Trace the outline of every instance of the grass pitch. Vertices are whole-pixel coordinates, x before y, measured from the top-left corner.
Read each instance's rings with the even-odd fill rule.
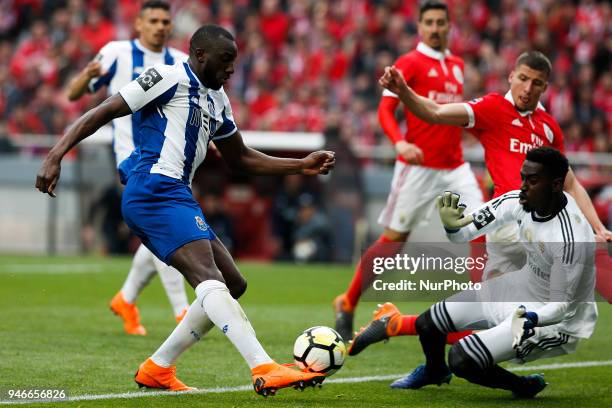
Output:
[[[534,370],[545,373],[549,385],[534,401],[515,400],[506,391],[485,389],[454,378],[449,386],[429,387],[416,391],[392,390],[388,387],[390,380],[362,379],[367,376],[388,378],[408,372],[423,360],[416,337],[394,338],[387,344],[374,345],[355,358],[347,358],[346,365],[329,380],[350,379],[349,383],[328,382],[322,389],[304,391],[280,390],[277,396],[264,399],[250,390],[250,372],[238,353],[219,330],[214,329],[199,343],[186,352],[178,361],[178,376],[189,385],[212,391],[198,394],[130,395],[126,399],[121,394],[138,392],[133,376],[139,364],[155,350],[173,329],[174,321],[169,303],[158,281],[154,281],[143,293],[138,303],[148,336],[138,337],[124,335],[119,319],[108,310],[108,302],[121,285],[130,265],[130,258],[101,258],[0,256],[0,400],[6,401],[8,389],[67,389],[70,397],[98,399],[30,404],[26,406],[98,407],[117,406],[133,407],[174,406],[238,407],[259,406],[282,407],[393,407],[401,406],[453,407],[486,407],[502,404],[512,407],[612,407],[612,305],[599,303],[600,317],[594,337],[580,345],[577,354],[531,363],[535,366],[559,363],[608,362],[608,365]],[[323,265],[307,266],[244,263],[240,265],[249,283],[247,293],[240,300],[262,343],[272,357],[280,362],[291,362],[293,341],[302,330],[313,325],[334,325],[330,302],[336,294],[344,290],[352,273],[352,267]],[[374,303],[361,303],[356,318],[356,324],[364,324],[375,307]],[[422,311],[429,305],[415,302],[397,304],[403,312],[417,313]]]

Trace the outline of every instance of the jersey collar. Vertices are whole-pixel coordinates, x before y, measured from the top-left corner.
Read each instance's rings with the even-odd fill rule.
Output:
[[[505,94],[504,98],[510,102],[514,107],[516,105],[515,104],[511,94],[510,90]],[[530,115],[534,112],[532,111],[520,111],[516,110],[522,117]],[[545,107],[539,102],[538,103],[535,110],[540,109],[545,111]]]
[[[442,60],[446,58],[447,56],[451,55],[450,51],[447,49],[443,52],[438,51],[430,47],[424,43],[423,42],[419,42],[416,49],[419,52],[431,58],[438,60]]]
[[[162,55],[167,51],[167,47],[164,47],[162,51],[158,52],[153,51],[149,49],[142,45],[140,41],[136,38],[134,40],[135,46],[145,53],[156,55]]]
[[[536,210],[531,212],[531,217],[534,222],[545,222],[549,221],[553,219],[562,211],[567,207],[568,201],[567,197],[565,192],[563,192],[563,203],[561,207],[558,211],[554,213],[544,217],[541,217],[536,214]]]

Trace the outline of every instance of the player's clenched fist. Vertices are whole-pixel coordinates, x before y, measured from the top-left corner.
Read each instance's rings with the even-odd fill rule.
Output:
[[[444,226],[448,230],[457,230],[467,225],[473,221],[473,217],[471,215],[465,216],[463,214],[466,207],[464,204],[459,204],[460,195],[446,191],[443,195],[437,196],[436,203],[440,216],[440,218]]]
[[[60,161],[54,159],[50,156],[47,156],[42,165],[37,175],[36,180],[35,186],[40,192],[49,194],[52,198],[56,196],[54,192],[56,186],[60,176],[61,168]]]
[[[379,80],[379,84],[383,87],[394,93],[399,96],[406,91],[408,87],[404,78],[401,72],[397,70],[395,66],[385,67],[385,71],[383,75]]]
[[[303,159],[303,165],[301,173],[305,175],[328,174],[330,170],[334,167],[335,163],[335,153],[331,151],[315,151],[317,152],[310,153],[307,157]]]

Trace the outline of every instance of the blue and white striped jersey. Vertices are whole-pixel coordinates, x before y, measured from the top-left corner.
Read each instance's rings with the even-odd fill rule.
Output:
[[[89,92],[95,92],[103,86],[107,86],[108,95],[114,95],[125,85],[139,76],[147,67],[159,64],[172,65],[177,62],[188,60],[187,54],[168,46],[161,52],[154,52],[145,48],[135,39],[127,41],[112,41],[105,45],[99,52],[95,59],[101,63],[103,75],[93,79],[88,83]],[[113,145],[117,166],[131,154],[135,147],[134,139],[138,140],[137,126],[134,125],[138,120],[138,115],[131,115],[113,120]]]
[[[196,169],[204,160],[210,141],[218,140],[234,135],[237,131],[228,97],[222,88],[215,90],[207,88],[202,84],[186,62],[179,62],[172,66],[158,65],[149,68],[136,79],[125,86],[119,92],[133,112],[140,114],[140,141],[137,146],[139,158],[131,171],[162,174],[190,184]]]

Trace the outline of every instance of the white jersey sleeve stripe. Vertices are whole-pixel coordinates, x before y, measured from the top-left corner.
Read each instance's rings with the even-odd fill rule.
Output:
[[[464,127],[467,128],[473,128],[475,125],[475,115],[473,110],[471,106],[467,103],[462,103],[466,110],[468,115],[468,124]]]
[[[382,96],[384,96],[398,98],[398,95],[386,89],[383,89]]]

